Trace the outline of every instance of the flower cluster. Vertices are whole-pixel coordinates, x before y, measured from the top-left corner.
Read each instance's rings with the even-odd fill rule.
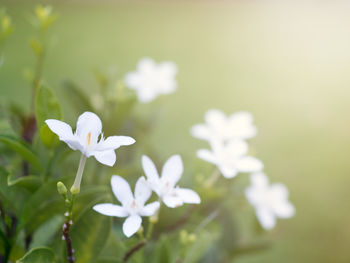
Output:
[[[197,151],[197,156],[206,161],[216,165],[218,169],[225,178],[232,178],[241,172],[246,173],[251,173],[251,186],[248,187],[245,192],[248,201],[254,206],[258,220],[265,229],[270,229],[275,227],[275,217],[288,218],[293,216],[295,212],[295,208],[288,200],[288,189],[282,184],[274,184],[270,186],[266,175],[262,173],[264,165],[259,159],[248,155],[248,145],[246,140],[252,138],[257,134],[257,130],[253,123],[253,118],[251,114],[247,112],[238,112],[227,116],[222,112],[215,109],[207,111],[205,115],[205,123],[196,125],[191,128],[191,135],[199,139],[207,140],[211,146],[211,150],[201,149]]]

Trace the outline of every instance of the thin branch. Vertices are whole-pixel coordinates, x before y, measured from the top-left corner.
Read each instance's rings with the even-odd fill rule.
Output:
[[[68,220],[64,223],[63,228],[63,239],[65,240],[66,244],[67,255],[67,259],[69,263],[74,263],[75,261],[75,259],[73,255],[74,254],[74,250],[72,246],[72,240],[70,236],[70,228],[72,224],[72,221],[70,220]]]
[[[125,253],[123,260],[123,262],[127,262],[132,255],[143,247],[146,243],[145,241],[141,241]]]

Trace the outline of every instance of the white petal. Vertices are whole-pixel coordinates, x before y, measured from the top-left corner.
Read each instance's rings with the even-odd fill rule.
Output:
[[[137,72],[130,72],[132,73],[128,73],[125,77],[125,83],[128,88],[134,89],[140,85],[142,84],[141,81],[142,80]]]
[[[133,138],[126,136],[111,136],[106,139],[107,140],[100,141],[95,149],[95,151],[99,151],[114,150],[122,146],[130,145],[136,142],[135,141]]]
[[[264,167],[262,162],[256,158],[248,156],[244,157],[243,157],[236,161],[236,167],[239,171],[244,172],[257,172],[262,170],[263,168]]]
[[[96,160],[105,165],[112,166],[115,164],[116,160],[116,155],[114,151],[115,150],[109,150],[105,151],[95,151],[90,153],[90,155],[93,155],[96,159]]]
[[[101,133],[102,129],[102,124],[100,119],[95,113],[89,112],[85,112],[79,116],[77,123],[76,134],[80,137],[82,141],[86,142],[87,145],[89,141],[93,144],[97,142],[98,138]],[[89,140],[89,132],[91,137]]]
[[[226,154],[231,156],[234,157],[246,155],[248,151],[248,145],[245,141],[236,139],[232,139],[234,140],[230,140],[224,147]]]
[[[263,228],[267,229],[268,230],[272,229],[275,225],[276,224],[276,220],[274,214],[270,211],[267,209],[262,208],[258,208],[256,211],[256,214],[259,221]]]
[[[173,195],[166,195],[164,196],[163,196],[162,200],[166,206],[171,207],[169,208],[173,208],[178,207],[183,205],[183,201],[182,200],[179,196]]]
[[[141,72],[149,72],[154,70],[155,66],[155,61],[154,63],[153,59],[146,57],[143,58],[139,60],[141,61],[138,62],[137,69]]]
[[[180,155],[172,155],[166,162],[163,167],[162,172],[161,180],[163,184],[168,184],[170,188],[174,187],[181,177],[183,172],[183,164]]]
[[[140,204],[144,205],[145,203],[150,197],[152,193],[152,191],[148,185],[144,177],[140,177],[136,183],[135,190],[135,198]]]
[[[251,174],[250,179],[253,185],[260,187],[267,187],[269,183],[268,177],[263,173],[259,172],[257,173]]]
[[[256,135],[257,131],[256,127],[253,124],[253,117],[251,113],[242,111],[243,112],[238,112],[233,114],[229,117],[230,121],[230,128],[232,131],[232,136],[244,139],[252,138]]]
[[[194,191],[190,189],[182,188],[177,188],[176,191],[178,195],[182,200],[185,203],[195,204],[199,204],[201,201],[201,200],[198,194]]]
[[[121,177],[117,175],[113,175],[111,179],[111,182],[112,190],[117,199],[125,206],[129,205],[134,199],[129,185],[127,181]]]
[[[126,236],[129,237],[136,233],[141,226],[142,220],[142,218],[138,215],[134,215],[127,217],[127,218],[123,224],[123,231]]]
[[[152,182],[156,182],[159,180],[159,176],[155,165],[151,159],[148,156],[144,155],[142,157],[142,166],[145,174],[148,180]]]
[[[155,202],[153,202],[143,207],[143,208],[140,213],[142,217],[143,216],[150,216],[154,215],[159,208],[160,207],[160,203],[157,201]]]
[[[216,164],[217,160],[217,159],[213,152],[210,151],[206,149],[201,149],[197,151],[197,154],[198,158],[202,159],[208,162]]]
[[[99,213],[103,214],[103,215],[120,217],[124,217],[128,216],[128,212],[122,207],[121,206],[108,203],[104,203],[102,204],[98,204],[93,207],[93,209]]]
[[[168,61],[167,62],[163,62],[158,65],[159,68],[161,73],[167,77],[172,77],[176,75],[178,70],[177,67],[177,66],[174,62]]]
[[[235,168],[231,167],[223,166],[218,166],[218,168],[222,174],[225,178],[231,178],[235,177],[238,173],[238,172]]]
[[[210,138],[211,134],[209,129],[207,125],[203,124],[196,124],[198,125],[194,125],[191,129],[191,133],[193,137],[201,139],[206,139],[206,140]]]
[[[58,135],[58,136],[60,140],[64,140],[69,139],[70,141],[73,137],[73,134],[71,126],[64,122],[57,120],[53,119],[49,119],[45,121],[45,122],[51,130],[53,132]]]
[[[157,90],[148,88],[146,87],[144,87],[140,86],[142,87],[138,89],[138,93],[137,93],[139,101],[143,103],[147,103],[150,102],[156,98],[158,94]]]
[[[274,206],[274,212],[278,217],[283,218],[289,218],[294,216],[295,214],[295,208],[290,202],[286,201],[285,202],[281,202],[278,206]]]
[[[225,114],[221,111],[216,109],[210,109],[212,110],[208,110],[205,114],[205,119],[207,123],[216,128],[221,127],[224,125],[227,120],[227,118]]]

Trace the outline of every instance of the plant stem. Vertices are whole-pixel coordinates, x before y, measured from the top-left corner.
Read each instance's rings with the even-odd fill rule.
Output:
[[[141,241],[138,243],[133,247],[125,253],[123,260],[123,262],[127,262],[132,255],[143,247],[146,243],[145,241]]]
[[[75,195],[72,195],[70,199],[66,199],[67,207],[67,212],[65,213],[66,219],[66,220],[63,226],[63,231],[62,229],[63,237],[61,237],[65,240],[66,244],[67,259],[69,263],[74,263],[75,261],[74,254],[74,250],[72,244],[72,240],[70,234],[70,227],[71,227],[73,223],[72,218],[72,213]]]
[[[220,172],[217,168],[212,174],[210,178],[204,183],[204,186],[207,188],[209,188],[214,185],[214,184],[220,177]]]
[[[83,154],[82,153],[80,160],[78,169],[75,180],[70,190],[73,195],[75,195],[79,193],[80,191],[80,186],[84,169],[86,161],[86,156]]]

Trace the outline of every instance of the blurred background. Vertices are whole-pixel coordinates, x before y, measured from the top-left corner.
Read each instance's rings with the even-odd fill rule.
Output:
[[[218,108],[228,113],[240,110],[248,110],[254,114],[259,133],[251,142],[256,150],[256,155],[265,162],[265,170],[273,182],[283,182],[289,187],[291,198],[297,209],[297,215],[289,220],[280,220],[277,227],[266,234],[273,240],[272,248],[263,252],[241,257],[235,262],[242,263],[281,262],[287,263],[304,262],[350,262],[350,229],[349,225],[350,211],[350,148],[350,3],[345,1],[155,1],[28,1],[2,0],[0,4],[5,7],[13,19],[15,30],[8,40],[5,49],[5,63],[0,71],[0,95],[2,100],[8,100],[30,106],[30,87],[23,76],[25,71],[34,66],[34,57],[27,43],[35,31],[29,21],[36,3],[52,4],[59,17],[50,30],[50,46],[44,68],[44,80],[52,86],[63,105],[65,99],[61,91],[62,79],[72,79],[92,95],[98,91],[98,87],[92,72],[97,69],[115,73],[121,80],[126,72],[134,70],[139,59],[147,55],[158,61],[171,60],[178,64],[178,92],[164,97],[153,103],[161,104],[161,118],[150,139],[159,152],[166,156],[176,153],[192,158],[199,147],[206,144],[191,137],[188,131],[192,125],[203,121],[204,112],[210,108]],[[64,109],[64,119],[71,123],[76,119],[68,107]],[[152,103],[138,106],[140,111],[151,111]]]

